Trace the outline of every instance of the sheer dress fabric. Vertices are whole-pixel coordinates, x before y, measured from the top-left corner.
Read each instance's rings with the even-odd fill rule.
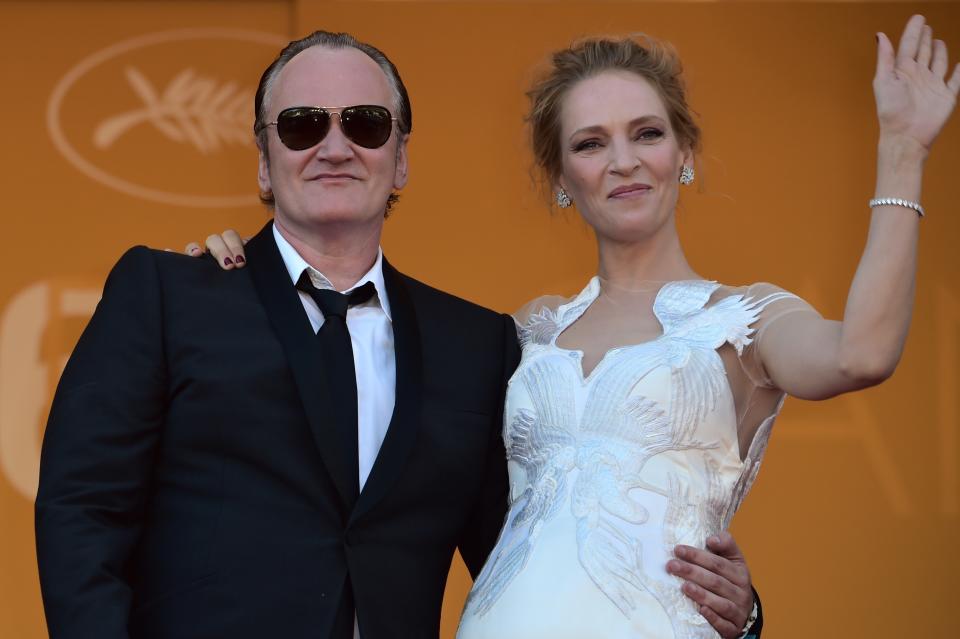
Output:
[[[504,434],[510,480],[510,506],[501,535],[469,594],[457,639],[704,639],[718,636],[680,589],[681,581],[664,571],[676,543],[703,547],[707,537],[725,529],[753,482],[784,395],[769,378],[757,353],[766,329],[780,318],[795,313],[816,313],[805,301],[769,283],[734,288],[701,279],[652,284],[621,290],[595,277],[574,298],[544,297],[527,304],[515,317],[523,350],[521,363],[510,381],[506,400]]]

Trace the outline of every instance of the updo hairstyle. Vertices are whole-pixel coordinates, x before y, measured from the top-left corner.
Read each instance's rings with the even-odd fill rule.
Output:
[[[568,48],[557,51],[552,55],[550,65],[527,93],[530,103],[530,111],[527,118],[535,165],[545,194],[549,197],[562,171],[561,113],[564,97],[579,82],[605,71],[629,71],[647,80],[655,89],[665,104],[671,125],[682,147],[686,146],[695,153],[700,150],[701,132],[687,103],[681,61],[672,46],[644,35],[619,38],[595,37],[576,41]]]

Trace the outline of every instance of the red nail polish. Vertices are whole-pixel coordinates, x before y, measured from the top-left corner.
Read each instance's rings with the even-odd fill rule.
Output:
[[[230,258],[228,257],[223,260],[224,265],[230,266],[233,265],[233,260]]]
[[[241,264],[245,263],[245,259],[242,255],[238,255],[236,258],[236,262],[237,264]]]

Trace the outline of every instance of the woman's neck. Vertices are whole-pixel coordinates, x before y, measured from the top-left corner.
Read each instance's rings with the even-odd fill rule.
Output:
[[[599,259],[598,274],[608,288],[631,291],[646,290],[653,284],[669,281],[700,278],[687,261],[674,226],[670,226],[663,231],[641,241],[623,242],[597,237]]]

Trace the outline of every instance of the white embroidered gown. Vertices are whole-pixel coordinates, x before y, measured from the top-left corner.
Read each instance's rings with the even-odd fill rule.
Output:
[[[612,335],[582,335],[583,349],[564,349],[556,343],[596,301],[602,286],[595,277],[579,295],[565,303],[534,302],[530,313],[517,318],[524,355],[510,383],[506,402],[504,435],[510,478],[510,507],[501,535],[468,597],[457,639],[695,639],[719,637],[680,590],[681,580],[667,574],[664,567],[677,543],[703,547],[708,536],[724,530],[754,480],[784,394],[772,387],[755,354],[756,341],[775,318],[810,307],[794,296],[766,283],[735,289],[700,280],[672,282],[647,295],[652,340],[606,349]],[[581,360],[599,343],[595,366],[585,376]],[[617,322],[610,322],[612,334],[619,331]]]

